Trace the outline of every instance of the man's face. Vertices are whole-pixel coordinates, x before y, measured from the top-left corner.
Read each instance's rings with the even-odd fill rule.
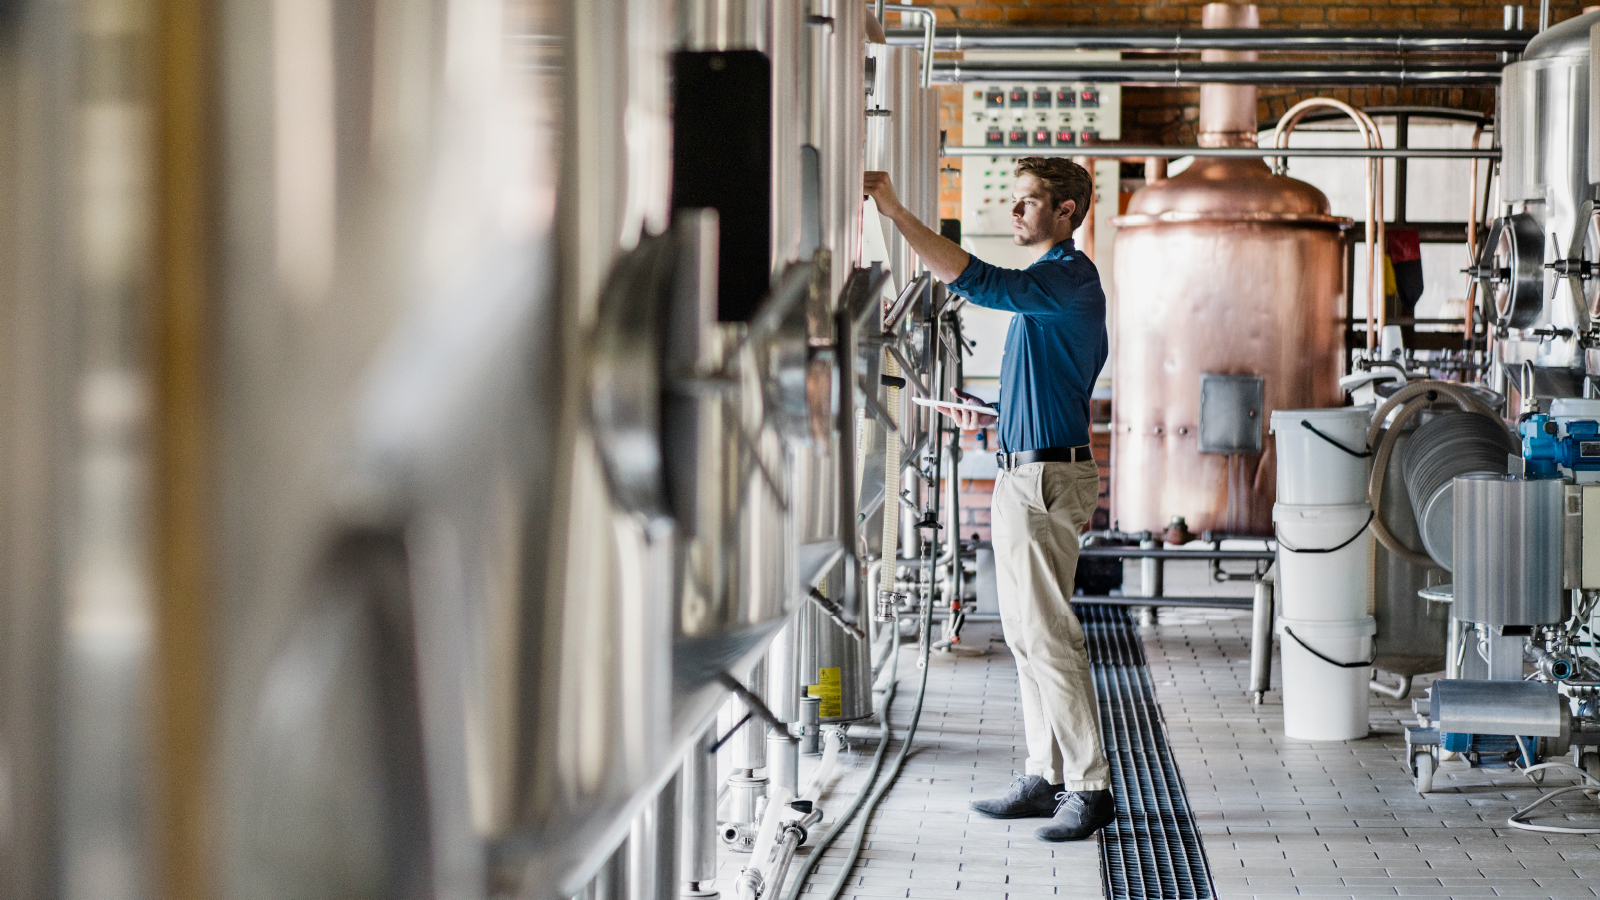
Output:
[[[1018,177],[1013,193],[1014,203],[1012,211],[1013,242],[1020,246],[1031,246],[1043,243],[1054,244],[1058,239],[1057,232],[1066,228],[1075,206],[1074,201],[1068,200],[1058,206],[1052,203],[1051,198],[1041,181],[1034,175],[1026,173]]]

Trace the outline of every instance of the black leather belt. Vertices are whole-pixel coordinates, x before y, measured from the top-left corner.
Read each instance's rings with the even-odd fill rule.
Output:
[[[1073,462],[1093,460],[1091,445],[1061,448],[1043,448],[1035,450],[1010,453],[1002,451],[996,453],[998,467],[1002,470],[1009,470],[1019,466],[1037,462]]]

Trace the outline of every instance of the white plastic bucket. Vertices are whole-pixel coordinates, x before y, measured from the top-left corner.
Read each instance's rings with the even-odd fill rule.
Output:
[[[1360,407],[1272,411],[1269,431],[1274,435],[1277,460],[1277,500],[1281,503],[1300,505],[1347,505],[1366,502],[1367,458],[1353,455],[1330,442],[1334,441],[1357,454],[1366,452],[1366,435],[1372,416],[1371,407]]]
[[[1282,689],[1285,737],[1311,741],[1344,741],[1360,739],[1367,736],[1371,670],[1369,665],[1346,668],[1334,664],[1371,661],[1376,630],[1375,619],[1369,616],[1352,621],[1322,622],[1283,618],[1277,621],[1282,669]]]
[[[1278,576],[1279,611],[1289,619],[1329,622],[1347,621],[1370,615],[1368,604],[1372,507],[1364,503],[1339,506],[1309,506],[1278,503],[1273,509],[1278,545]]]

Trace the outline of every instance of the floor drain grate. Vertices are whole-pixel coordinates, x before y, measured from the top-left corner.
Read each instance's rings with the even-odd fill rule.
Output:
[[[1172,756],[1163,719],[1155,697],[1140,637],[1125,608],[1089,605],[1079,608],[1095,685],[1105,751],[1110,764],[1117,809],[1117,820],[1101,832],[1102,874],[1107,900],[1211,900],[1214,890],[1202,842],[1190,809],[1182,779]]]

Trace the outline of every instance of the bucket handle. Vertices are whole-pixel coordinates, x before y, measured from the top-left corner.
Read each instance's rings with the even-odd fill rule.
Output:
[[[1309,420],[1302,419],[1300,422],[1301,426],[1348,455],[1358,458],[1367,458],[1373,455],[1370,449],[1360,452],[1351,449],[1327,434],[1313,426]]]
[[[1367,661],[1353,662],[1339,662],[1325,655],[1308,645],[1293,632],[1288,626],[1284,624],[1283,631],[1304,649],[1321,660],[1331,665],[1344,669],[1356,669],[1370,666],[1375,662],[1375,658]]]
[[[1317,554],[1333,553],[1343,549],[1351,544],[1364,533],[1373,520],[1375,512],[1369,512],[1369,517],[1357,531],[1348,539],[1333,548],[1315,548],[1303,549],[1293,547],[1287,544],[1279,536],[1277,540],[1281,549],[1287,550],[1292,553]]]

